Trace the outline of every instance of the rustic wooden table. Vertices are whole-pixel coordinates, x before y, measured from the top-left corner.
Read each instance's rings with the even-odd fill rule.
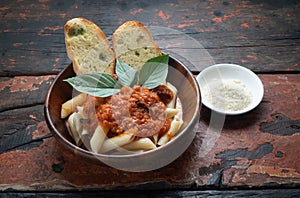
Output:
[[[87,196],[130,196],[134,194],[140,197],[155,196],[159,197],[228,196],[236,197],[245,196],[296,197],[300,196],[300,55],[300,0],[294,0],[249,0],[239,1],[221,0],[177,1],[172,0],[164,1],[85,1],[81,0],[69,1],[41,0],[15,1],[1,0],[0,5],[0,49],[1,54],[0,77],[0,185],[1,192],[13,196],[32,196],[36,193],[50,197],[65,195],[77,196],[77,192]],[[264,85],[265,93],[263,100],[257,108],[250,112],[239,116],[227,116],[221,132],[215,137],[204,132],[210,127],[211,111],[202,106],[201,117],[196,137],[186,152],[171,164],[158,170],[142,173],[133,173],[120,171],[102,164],[91,164],[59,148],[58,144],[47,128],[43,112],[43,106],[45,95],[50,85],[58,73],[71,63],[66,54],[64,41],[63,26],[68,19],[79,16],[89,19],[99,25],[106,35],[110,36],[119,25],[128,20],[138,20],[149,26],[159,26],[182,32],[200,43],[207,51],[215,63],[234,63],[242,65],[257,73]],[[190,68],[196,75],[201,71]]]

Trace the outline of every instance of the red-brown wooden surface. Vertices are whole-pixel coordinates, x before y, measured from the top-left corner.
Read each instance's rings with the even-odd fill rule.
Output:
[[[262,189],[273,189],[300,188],[300,182],[300,95],[300,2],[296,0],[284,1],[255,0],[235,1],[224,0],[182,1],[90,1],[56,1],[52,0],[26,1],[0,1],[0,48],[1,52],[0,79],[0,190],[37,190],[41,191],[84,190],[144,189],[177,190],[175,195],[200,195],[193,191],[189,194],[182,190],[225,189],[258,189],[257,195],[264,195]],[[202,108],[197,135],[188,150],[174,162],[161,169],[144,173],[130,173],[117,170],[101,164],[91,164],[59,148],[55,138],[50,134],[45,122],[43,111],[43,104],[46,92],[56,75],[70,63],[65,51],[63,26],[68,19],[81,16],[95,22],[109,37],[118,26],[127,20],[138,20],[149,26],[153,25],[172,28],[183,32],[199,41],[210,54],[216,63],[228,62],[242,65],[258,73],[264,85],[265,93],[263,100],[259,106],[251,112],[238,116],[227,116],[220,137],[209,147],[203,147],[211,113],[206,107]],[[300,191],[289,191],[296,196]],[[279,195],[284,195],[284,191],[278,191]],[[196,75],[200,72],[191,68]],[[238,197],[240,192],[232,194]]]

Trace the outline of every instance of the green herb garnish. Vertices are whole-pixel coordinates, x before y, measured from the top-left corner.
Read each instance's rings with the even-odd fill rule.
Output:
[[[127,64],[122,62],[118,60],[117,59],[116,68],[116,75],[118,76],[118,80],[121,85],[126,86],[132,87],[133,85],[137,84],[138,78],[138,72]]]
[[[146,87],[150,89],[154,88],[161,84],[161,83],[165,82],[167,76],[168,68],[168,64],[169,56],[167,55],[162,55],[148,60],[142,67],[139,73],[139,83],[142,87]]]
[[[140,71],[135,70],[127,64],[117,60],[116,69],[116,73],[118,77],[118,81],[110,75],[105,73],[94,73],[84,74],[74,77],[63,80],[68,82],[72,87],[78,91],[95,96],[102,97],[106,97],[110,96],[119,92],[122,86],[126,86],[133,87],[134,85],[138,85],[152,89],[165,82],[167,77],[168,69],[168,65],[169,55],[161,55],[148,60],[142,67]]]
[[[73,88],[80,92],[86,93],[91,95],[96,96],[106,97],[114,94],[119,92],[120,91],[120,87],[118,83],[111,75],[104,73],[90,73],[88,74],[84,74],[74,77],[63,80],[67,82],[73,87]]]
[[[82,28],[71,28],[68,33],[69,33],[69,36],[74,36],[83,35],[84,31],[84,29]]]

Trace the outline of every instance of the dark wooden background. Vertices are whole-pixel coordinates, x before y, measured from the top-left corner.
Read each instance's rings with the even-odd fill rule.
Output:
[[[138,20],[149,26],[154,25],[173,28],[189,35],[201,42],[212,56],[216,63],[228,62],[241,64],[257,72],[280,72],[299,71],[299,37],[300,31],[299,0],[278,1],[270,0],[259,1],[255,0],[243,1],[212,0],[186,1],[127,1],[123,0],[111,1],[53,1],[49,0],[33,1],[3,1],[1,3],[1,54],[2,58],[0,76],[28,75],[39,75],[56,74],[71,62],[66,58],[63,31],[63,26],[66,21],[74,17],[84,17],[98,24],[106,35],[110,36],[119,25],[128,20]]]
[[[73,1],[37,0],[19,1],[1,0],[0,5],[0,50],[1,54],[0,71],[0,189],[8,191],[21,190],[56,191],[94,189],[172,189],[162,194],[158,191],[148,196],[226,196],[230,195],[238,197],[243,194],[251,196],[286,196],[287,192],[296,197],[299,195],[300,179],[300,161],[297,156],[300,152],[300,27],[300,0],[247,0],[241,1],[219,0],[177,1],[173,0],[161,1],[127,1],[123,0],[111,1],[91,1],[77,0]],[[109,38],[115,29],[127,20],[138,20],[149,26],[157,26],[168,27],[181,32],[197,40],[208,52],[215,63],[234,63],[242,65],[258,73],[265,86],[265,96],[260,106],[250,113],[237,117],[227,117],[221,137],[204,159],[196,154],[203,139],[200,132],[187,152],[172,164],[163,169],[149,173],[130,174],[100,165],[88,164],[57,148],[57,144],[46,126],[43,113],[43,105],[46,93],[55,76],[71,63],[67,57],[64,43],[63,26],[65,22],[74,17],[84,17],[99,25]],[[199,131],[206,131],[209,124],[210,111],[203,106]],[[221,190],[230,190],[239,189],[239,191],[194,191],[206,189]],[[117,192],[103,191],[103,197],[110,194],[121,195]],[[191,67],[195,75],[200,72]],[[140,192],[139,196],[144,196],[144,192]],[[12,192],[11,196],[18,195]],[[45,194],[49,196],[57,194]]]

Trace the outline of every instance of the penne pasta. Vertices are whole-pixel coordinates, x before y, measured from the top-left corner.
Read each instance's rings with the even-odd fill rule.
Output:
[[[82,123],[81,125],[80,119],[81,119],[79,114],[78,113],[74,113],[73,112],[74,116],[73,118],[76,131],[80,137],[81,135],[81,133],[83,128],[82,127]]]
[[[73,112],[75,111],[76,107],[77,106],[81,105],[85,102],[86,98],[87,95],[83,93],[82,93],[78,95],[69,100],[62,104],[61,113],[61,117],[62,119],[67,117],[68,116]]]
[[[182,116],[182,110],[180,101],[177,95],[177,90],[171,83],[165,83],[172,92],[173,96],[172,100],[164,107],[166,117],[162,119],[171,119],[170,127],[165,134],[160,137],[159,133],[153,134],[155,135],[141,136],[137,135],[138,131],[138,127],[134,127],[124,132],[116,131],[116,127],[112,127],[115,123],[111,121],[114,115],[110,112],[114,111],[125,117],[128,116],[121,111],[115,111],[109,102],[107,106],[104,100],[99,102],[99,100],[95,99],[97,105],[93,104],[89,104],[89,99],[87,99],[87,95],[82,93],[69,100],[62,105],[61,112],[61,118],[68,118],[67,122],[70,134],[73,138],[77,146],[81,146],[82,144],[89,145],[85,148],[90,148],[93,153],[114,153],[118,154],[135,153],[143,152],[149,150],[155,149],[159,146],[163,145],[170,141],[179,130],[183,123]],[[136,94],[135,99],[140,95],[140,88],[135,88]],[[149,121],[147,117],[143,122],[154,122],[150,116]],[[91,110],[95,110],[95,106],[98,111],[94,116]],[[121,97],[117,96],[118,101],[122,100],[127,97]],[[90,126],[95,128],[91,136]],[[135,110],[143,116],[143,111],[139,112],[139,109]],[[139,97],[142,102],[146,101],[143,97]],[[129,124],[134,119],[128,118]],[[111,138],[106,137],[108,133]],[[160,90],[162,94],[165,90]],[[156,101],[155,97],[151,100]],[[105,128],[103,122],[106,122]],[[113,135],[118,134],[117,137]],[[120,105],[118,108],[122,108]],[[139,105],[137,108],[141,108]]]
[[[180,111],[178,109],[172,108],[166,108],[166,117],[168,118],[172,118]]]
[[[174,136],[178,131],[182,125],[183,124],[183,120],[178,118],[174,118],[176,119],[172,120],[170,128],[167,133],[162,136],[159,140],[157,144],[160,146],[166,144],[170,139],[174,137]]]
[[[68,120],[68,124],[70,131],[69,129],[70,134],[74,140],[77,146],[81,145],[81,138],[79,130],[81,130],[77,128],[78,126],[78,124],[76,123],[78,119],[77,118],[77,113],[73,113],[69,116]]]
[[[106,137],[106,135],[109,129],[107,128],[105,128],[100,125],[98,125],[90,141],[91,150],[96,153],[99,153],[100,150]]]
[[[114,137],[111,138],[104,141],[103,145],[100,150],[100,153],[105,153],[109,151],[113,150],[119,147],[121,147],[133,141],[133,134],[134,133],[130,132],[132,130],[129,130],[129,131]]]
[[[159,133],[155,134],[151,137],[153,138],[153,143],[156,145],[158,141],[158,134]]]
[[[140,139],[133,141],[130,143],[124,146],[123,148],[129,150],[150,150],[156,148],[156,145],[148,138],[140,138]]]
[[[88,130],[84,128],[83,127],[81,135],[88,135]]]
[[[167,104],[167,107],[170,108],[175,108],[176,106],[177,95],[177,91],[176,87],[171,84],[172,83],[167,82],[167,85],[169,89],[173,92],[173,96],[174,96],[171,102]]]
[[[77,106],[77,108],[78,112],[75,112],[70,115],[68,119],[68,125],[71,133],[70,134],[73,138],[75,141],[76,145],[80,146],[82,143],[81,139],[83,135],[87,133],[87,131],[85,128],[84,130],[80,120],[83,119],[84,119],[83,112],[83,107],[79,106]]]

